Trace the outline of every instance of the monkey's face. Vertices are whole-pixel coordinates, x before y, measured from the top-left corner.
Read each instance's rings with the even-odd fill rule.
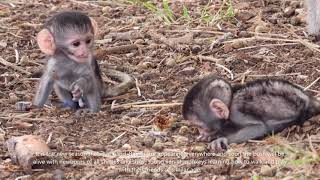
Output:
[[[84,63],[89,62],[92,57],[92,51],[94,36],[92,32],[84,34],[79,33],[69,34],[69,39],[67,40],[68,54],[69,58],[70,58],[78,63]]]
[[[201,120],[195,115],[190,115],[192,116],[188,116],[187,120],[189,124],[197,128],[200,134],[210,136],[213,134],[215,134],[216,130],[211,126],[209,126],[205,123],[206,122]]]

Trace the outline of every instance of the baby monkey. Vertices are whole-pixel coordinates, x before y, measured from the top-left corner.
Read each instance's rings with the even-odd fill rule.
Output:
[[[108,92],[116,95],[115,91],[107,90],[103,92],[103,84],[98,63],[93,56],[93,52],[94,38],[97,33],[98,29],[96,21],[89,17],[83,13],[75,11],[67,11],[55,15],[46,22],[43,29],[38,33],[37,40],[40,50],[49,56],[47,64],[40,81],[33,104],[34,105],[40,107],[44,105],[53,89],[61,101],[68,107],[75,108],[80,105],[84,102],[87,108],[93,112],[97,112],[100,110],[101,102],[101,97]],[[128,84],[128,89],[133,84],[130,76],[124,73],[114,70],[111,71],[126,84]],[[122,82],[121,89],[124,86]]]
[[[299,125],[310,118],[320,113],[320,104],[318,100],[313,97],[307,95],[298,87],[287,81],[271,79],[258,80],[242,85],[231,86],[226,80],[210,76],[203,79],[194,86],[190,90],[185,97],[182,109],[183,117],[193,125],[197,127],[200,133],[199,140],[204,140],[211,141],[214,136],[218,136],[218,138],[209,144],[210,149],[217,151],[221,151],[226,148],[229,143],[241,143],[251,139],[261,138],[268,134],[278,132],[292,125],[297,124]]]

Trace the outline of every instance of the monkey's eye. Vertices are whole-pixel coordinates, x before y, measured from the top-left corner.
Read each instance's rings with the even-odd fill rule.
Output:
[[[87,39],[86,42],[86,44],[90,44],[91,43],[91,39]]]
[[[76,41],[72,43],[73,46],[78,47],[80,45],[80,41]]]

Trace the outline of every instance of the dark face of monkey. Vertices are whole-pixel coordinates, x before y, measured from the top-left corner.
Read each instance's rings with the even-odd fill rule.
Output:
[[[230,84],[222,79],[210,76],[203,79],[192,88],[185,97],[182,109],[182,112],[184,119],[188,120],[191,124],[197,127],[200,133],[200,134],[207,135],[211,134],[216,131],[221,129],[221,127],[225,120],[228,119],[229,113],[228,108],[232,97],[232,93]]]
[[[55,53],[63,53],[73,60],[79,63],[83,63],[88,62],[88,60],[92,58],[92,51],[94,39],[94,28],[92,22],[90,18],[84,14],[79,12],[64,12],[66,13],[56,15],[45,24],[45,27],[53,34],[55,44],[57,48]]]

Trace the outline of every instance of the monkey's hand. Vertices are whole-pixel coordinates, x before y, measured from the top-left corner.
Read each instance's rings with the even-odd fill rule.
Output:
[[[200,135],[198,136],[196,140],[199,141],[204,141],[208,142],[212,141],[213,137],[214,133],[215,134],[214,132],[210,133],[208,133],[208,132],[201,129],[199,129],[199,131]]]
[[[215,140],[208,144],[210,145],[208,145],[209,149],[210,149],[216,152],[220,152],[226,150],[228,146],[228,139],[224,137],[220,137],[222,138],[219,138]]]
[[[71,87],[71,91],[73,98],[72,100],[75,101],[80,101],[78,100],[82,97],[83,93],[83,88],[81,88],[76,82],[72,84]]]
[[[200,130],[200,134],[197,138],[197,141],[204,141],[208,142],[212,141],[213,137],[212,139],[212,134],[201,131]]]

